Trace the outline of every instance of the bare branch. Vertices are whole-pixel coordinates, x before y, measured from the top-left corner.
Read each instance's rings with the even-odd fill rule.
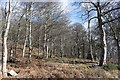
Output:
[[[94,19],[99,17],[93,17],[88,20],[90,21]]]
[[[118,19],[120,19],[120,17],[116,17],[118,18],[115,18],[111,20],[106,21],[102,23],[103,25],[107,23],[112,22]]]
[[[105,12],[104,11],[102,15],[105,15],[110,12],[116,10],[120,9],[120,7],[116,7],[118,8],[114,8]]]

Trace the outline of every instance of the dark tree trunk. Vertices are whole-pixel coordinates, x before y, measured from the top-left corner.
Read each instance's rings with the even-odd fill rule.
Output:
[[[96,2],[99,4],[97,4],[98,8],[97,9],[98,23],[99,28],[100,32],[100,36],[101,48],[101,52],[100,57],[99,66],[101,66],[105,64],[106,64],[106,56],[105,53],[106,55],[105,48],[106,47],[105,42],[107,40],[103,39],[105,38],[105,33],[103,27],[103,26],[102,22],[103,24],[101,16],[101,11],[100,2]]]
[[[118,64],[120,64],[120,49],[119,40],[117,38],[116,43],[117,41],[117,45],[118,57]]]

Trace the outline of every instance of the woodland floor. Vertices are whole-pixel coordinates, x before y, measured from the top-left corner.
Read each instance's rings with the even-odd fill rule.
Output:
[[[102,68],[97,66],[93,67],[89,67],[95,64],[97,63],[93,63],[88,60],[78,59],[72,59],[62,58],[64,59],[58,58],[41,59],[32,58],[30,63],[29,61],[28,63],[28,58],[24,58],[18,57],[20,58],[16,58],[16,62],[14,63],[8,63],[7,67],[8,71],[13,70],[18,73],[18,75],[14,77],[13,76],[3,77],[6,78],[117,78],[118,76],[118,70],[107,71],[103,69]],[[0,78],[3,78],[2,75]]]

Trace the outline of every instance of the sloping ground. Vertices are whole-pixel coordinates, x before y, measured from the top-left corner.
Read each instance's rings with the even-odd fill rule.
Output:
[[[88,65],[84,64],[77,64],[61,63],[49,61],[44,61],[40,59],[38,59],[32,58],[30,63],[28,60],[28,58],[17,58],[16,62],[14,63],[8,63],[8,67],[7,65],[8,71],[13,70],[19,74],[15,77],[8,76],[7,78],[117,78],[118,76],[118,72],[117,70],[113,71],[106,71],[98,67],[94,68],[89,68]]]

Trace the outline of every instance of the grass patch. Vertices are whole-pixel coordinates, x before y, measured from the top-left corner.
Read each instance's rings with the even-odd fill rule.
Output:
[[[120,70],[120,64],[117,66],[118,70]]]
[[[108,70],[117,70],[118,69],[118,65],[111,63],[109,63],[105,65],[104,64],[103,69]],[[120,69],[120,66],[119,67]]]

